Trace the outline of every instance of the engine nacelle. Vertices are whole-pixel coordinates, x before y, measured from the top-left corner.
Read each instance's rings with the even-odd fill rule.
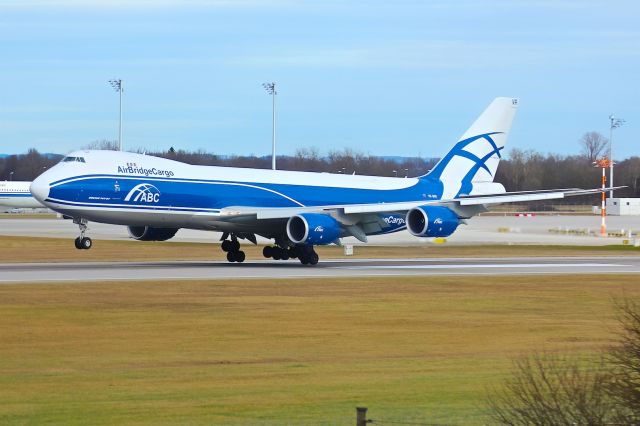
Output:
[[[177,232],[179,228],[157,228],[146,226],[129,226],[128,229],[129,235],[134,239],[142,241],[165,241],[171,239]]]
[[[319,245],[325,245],[330,244],[336,240],[341,234],[341,226],[339,222],[329,215],[314,213],[305,213],[293,216],[288,220],[286,228],[287,234],[290,240],[296,244]]]
[[[452,234],[457,228],[460,222],[458,216],[447,207],[437,206],[421,206],[412,209],[408,212],[406,218],[407,228],[412,235],[420,237],[446,237]]]

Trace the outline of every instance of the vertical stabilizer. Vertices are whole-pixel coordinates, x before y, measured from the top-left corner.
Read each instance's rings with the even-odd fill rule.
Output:
[[[443,185],[442,199],[451,199],[463,194],[471,193],[473,186],[473,182],[492,182],[505,146],[518,103],[517,98],[500,97],[495,99],[477,119],[454,146],[427,175],[429,178],[440,180]]]

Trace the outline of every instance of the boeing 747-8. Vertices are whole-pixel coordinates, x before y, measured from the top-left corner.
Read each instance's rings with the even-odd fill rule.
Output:
[[[222,247],[230,262],[242,262],[246,258],[238,240],[248,240],[255,243],[257,235],[274,240],[275,245],[263,248],[265,257],[276,259],[298,258],[302,264],[316,264],[319,260],[313,246],[339,243],[341,237],[352,236],[366,243],[368,236],[408,230],[415,237],[448,237],[468,218],[485,211],[492,204],[540,200],[595,193],[601,190],[564,189],[522,192],[506,192],[502,184],[493,181],[518,104],[515,98],[496,98],[431,171],[416,178],[398,178],[192,165],[147,155],[113,151],[76,151],[34,180],[30,191],[42,204],[74,220],[79,225],[80,234],[75,243],[78,249],[89,249],[93,242],[85,235],[88,221],[126,225],[132,238],[145,241],[163,241],[172,238],[180,228],[222,231]]]

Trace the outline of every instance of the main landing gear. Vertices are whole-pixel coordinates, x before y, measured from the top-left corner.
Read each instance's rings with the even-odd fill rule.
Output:
[[[75,239],[75,247],[78,249],[90,249],[92,246],[92,241],[90,237],[85,237],[85,233],[87,229],[87,224],[88,222],[84,219],[74,219],[73,222],[79,225],[80,232],[80,236]]]
[[[277,246],[265,246],[263,250],[263,256],[266,258],[271,258],[275,260],[286,260],[298,258],[301,263],[305,265],[315,265],[319,262],[319,257],[313,248],[313,246],[308,246],[297,246],[284,248]]]
[[[234,235],[231,240],[226,240],[226,239],[222,241],[221,246],[222,250],[227,253],[227,260],[230,262],[235,262],[242,263],[245,259],[245,252],[240,250],[240,244]]]

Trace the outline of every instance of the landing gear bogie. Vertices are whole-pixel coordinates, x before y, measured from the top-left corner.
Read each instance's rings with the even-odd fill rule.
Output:
[[[223,240],[221,244],[222,250],[227,253],[226,256],[227,260],[232,263],[235,262],[241,263],[245,261],[246,257],[245,252],[240,250],[240,244],[234,235],[231,240]]]
[[[283,248],[276,246],[265,246],[263,249],[263,256],[266,258],[271,258],[275,260],[280,260],[299,259],[300,262],[305,265],[315,265],[319,262],[319,257],[313,248],[313,246],[296,246],[287,248]]]

